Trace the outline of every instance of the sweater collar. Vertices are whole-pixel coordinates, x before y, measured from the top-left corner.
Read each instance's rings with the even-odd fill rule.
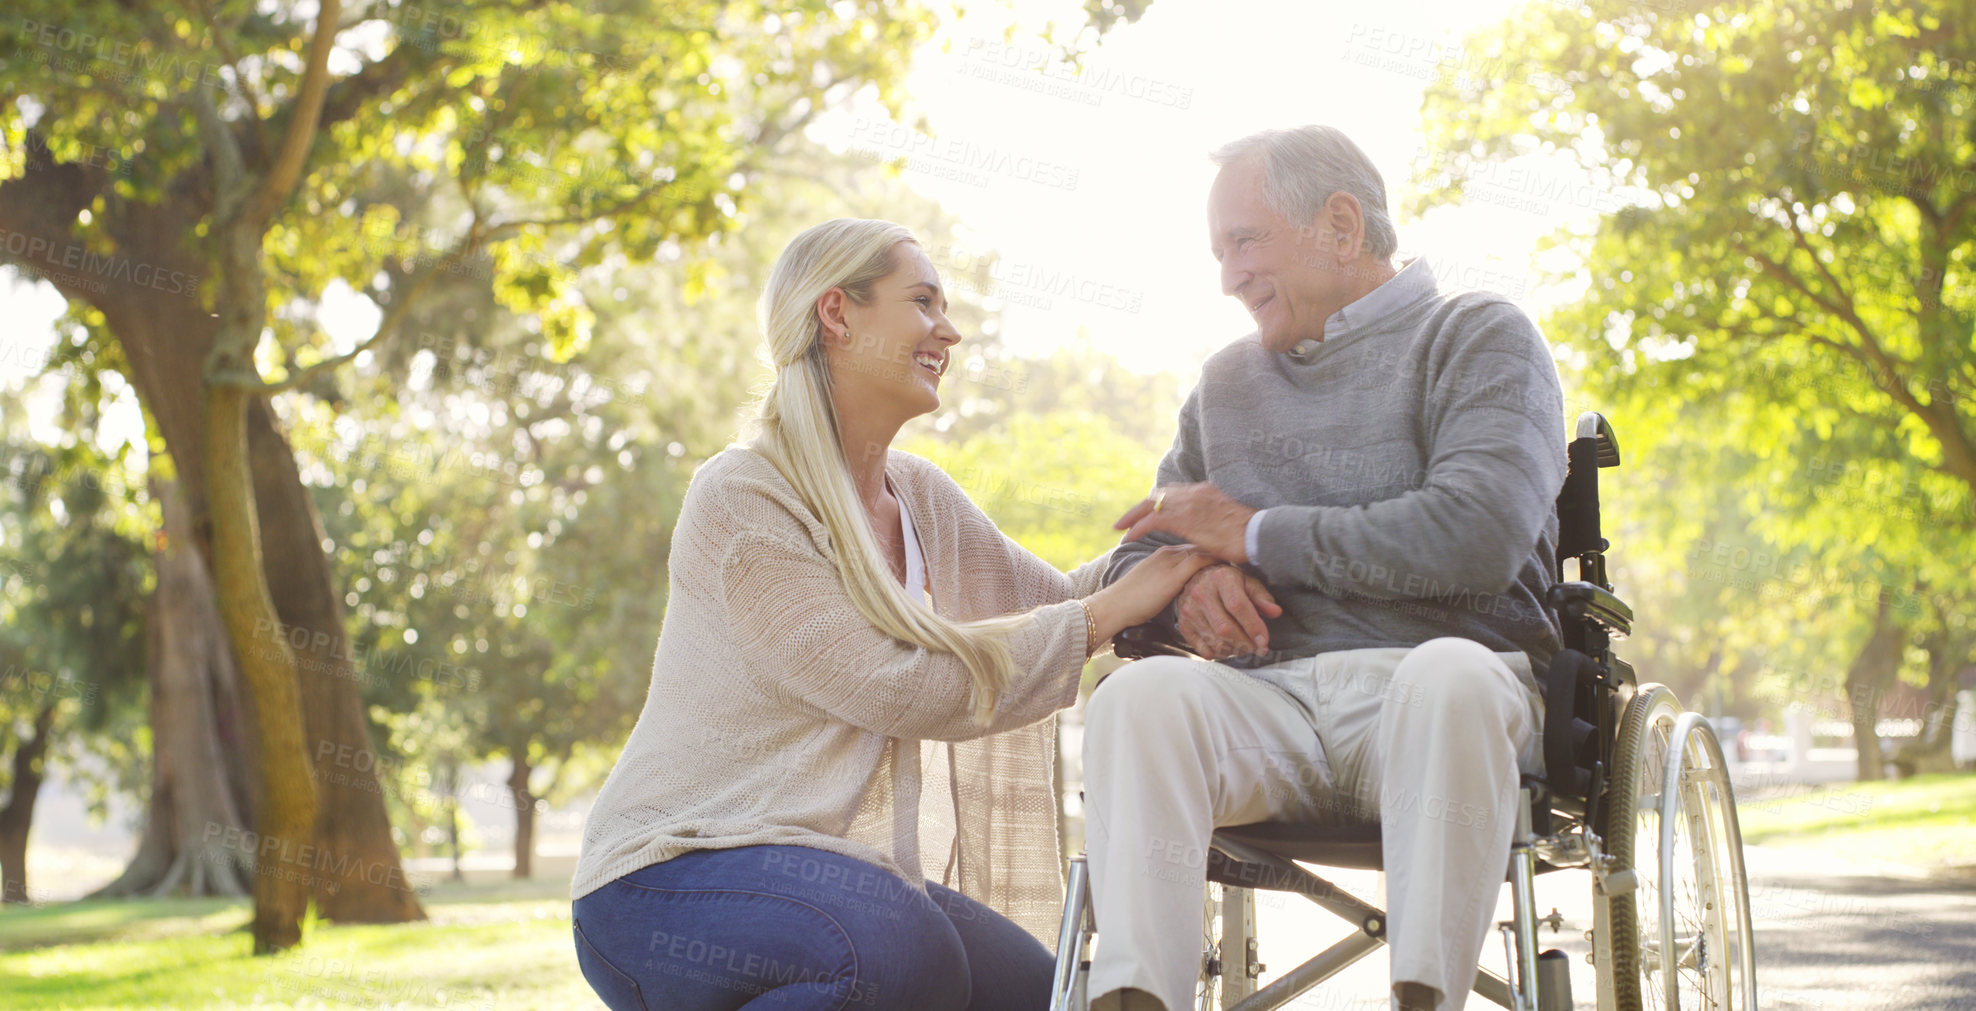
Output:
[[[1377,329],[1412,304],[1437,293],[1435,278],[1424,257],[1416,257],[1389,279],[1360,298],[1337,311],[1326,321],[1324,335],[1325,342],[1347,333]]]

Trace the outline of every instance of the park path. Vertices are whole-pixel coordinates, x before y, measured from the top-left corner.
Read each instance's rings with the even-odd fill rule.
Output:
[[[1757,931],[1759,1006],[1765,1011],[1976,1011],[1976,883],[1923,877],[1904,868],[1815,852],[1751,846],[1747,848],[1753,912]],[[1344,933],[1343,923],[1296,896],[1260,893],[1257,902],[1262,961],[1277,973],[1312,955]],[[1542,931],[1541,944],[1571,953],[1575,1002],[1580,1009],[1595,1008],[1585,932],[1592,922],[1589,875],[1568,871],[1542,876],[1537,887],[1541,914],[1555,906],[1567,921],[1562,932]],[[1300,1011],[1376,1011],[1383,1008],[1388,964],[1383,949],[1289,1006]],[[1378,878],[1368,872],[1344,872],[1333,878],[1340,886],[1372,901]],[[1492,934],[1482,961],[1500,974],[1504,960],[1500,938]],[[1468,1011],[1495,1007],[1479,996],[1470,996]],[[1509,916],[1507,888],[1498,916]]]
[[[1931,879],[1899,869],[1798,851],[1751,850],[1752,906],[1758,923],[1759,994],[1764,1011],[1808,1011],[1940,1009],[1976,1011],[1976,882]]]

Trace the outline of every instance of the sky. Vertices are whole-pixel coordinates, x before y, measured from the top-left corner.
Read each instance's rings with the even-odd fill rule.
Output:
[[[1507,0],[1401,0],[1377,4],[1236,4],[1197,0],[1156,0],[1139,23],[1114,29],[1078,69],[1061,63],[1048,45],[1033,36],[1004,41],[994,17],[984,14],[948,26],[917,60],[906,90],[929,126],[923,133],[895,123],[873,108],[843,109],[811,130],[824,143],[887,162],[906,157],[905,181],[961,218],[965,231],[948,258],[958,267],[991,248],[1000,255],[1004,338],[1017,352],[1039,353],[1088,331],[1091,341],[1138,369],[1194,372],[1210,352],[1252,329],[1243,309],[1219,290],[1218,269],[1208,250],[1204,203],[1215,172],[1207,152],[1256,130],[1319,123],[1336,126],[1354,139],[1382,171],[1399,228],[1402,259],[1424,254],[1447,288],[1486,288],[1514,298],[1536,314],[1574,291],[1543,286],[1533,255],[1538,240],[1562,224],[1589,222],[1601,204],[1565,165],[1531,160],[1528,173],[1472,179],[1465,202],[1413,220],[1401,214],[1417,156],[1425,149],[1420,96],[1435,75],[1502,74],[1504,68],[1462,48],[1466,35],[1511,13]]]
[[[1204,201],[1215,170],[1206,153],[1254,130],[1320,122],[1341,128],[1366,151],[1384,175],[1399,231],[1401,259],[1425,254],[1446,289],[1484,288],[1508,295],[1536,315],[1576,291],[1576,285],[1546,286],[1535,253],[1538,240],[1563,225],[1588,223],[1599,205],[1565,165],[1531,160],[1526,174],[1470,179],[1466,200],[1416,219],[1403,213],[1415,161],[1425,148],[1420,95],[1436,75],[1501,75],[1507,68],[1463,47],[1467,34],[1512,13],[1509,0],[1391,0],[1378,4],[1156,0],[1139,23],[1117,27],[1073,69],[1035,31],[1050,17],[1072,26],[1081,19],[1070,0],[1008,0],[948,21],[916,56],[908,85],[908,124],[923,116],[925,131],[893,121],[873,102],[859,101],[820,117],[810,131],[819,142],[888,164],[905,159],[902,180],[940,203],[962,223],[953,246],[930,250],[936,266],[966,267],[985,254],[999,258],[990,308],[1000,304],[1002,339],[1017,354],[1038,354],[1085,337],[1135,370],[1193,373],[1210,352],[1251,330],[1245,311],[1220,290],[1207,242]],[[49,286],[0,274],[0,389],[19,390],[45,356],[62,303]],[[352,296],[324,304],[324,325],[346,346],[368,331],[376,311]],[[141,431],[133,397],[127,396],[98,439],[113,443]],[[1572,272],[1569,261],[1544,264]]]

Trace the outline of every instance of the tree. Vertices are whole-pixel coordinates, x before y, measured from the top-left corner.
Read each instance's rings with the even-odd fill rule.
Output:
[[[0,486],[0,683],[0,785],[7,788],[5,805],[0,805],[0,901],[25,902],[30,896],[25,860],[35,801],[59,742],[78,745],[92,736],[116,736],[119,712],[130,707],[144,662],[143,611],[150,576],[139,529],[145,510],[123,499],[123,459],[104,455],[86,442],[51,448],[8,447],[9,465]]]
[[[1920,713],[1921,733],[1895,756],[1894,763],[1907,774],[1953,771],[1954,765],[1951,747],[1953,727],[1957,716],[1959,679],[1965,670],[1976,663],[1976,631],[1966,621],[1958,626],[1954,619],[1959,614],[1967,615],[1967,601],[1959,611],[1937,606],[1931,609],[1928,625],[1922,636],[1922,644],[1927,660],[1926,701]]]
[[[197,549],[178,487],[152,470],[149,495],[162,512],[153,557],[156,585],[146,605],[145,623],[152,772],[144,826],[136,852],[118,877],[91,894],[91,898],[166,894],[249,896],[251,862],[226,841],[250,837],[257,794],[247,700],[216,608],[211,578]]]
[[[1606,193],[1638,192],[1643,200],[1605,214],[1584,252],[1598,279],[1590,295],[1556,320],[1589,350],[1617,351],[1614,367],[1711,392],[1736,384],[1765,394],[1776,411],[1744,415],[1749,423],[1797,422],[1822,432],[1847,426],[1899,434],[1898,453],[1976,490],[1976,348],[1971,342],[1976,285],[1969,284],[1976,230],[1976,131],[1969,114],[1976,97],[1976,30],[1954,5],[1810,7],[1779,2],[1704,6],[1676,16],[1653,7],[1601,0],[1584,6],[1541,6],[1471,42],[1478,51],[1497,60],[1525,59],[1521,73],[1494,80],[1457,75],[1429,87],[1423,112],[1434,146],[1421,167],[1428,203],[1451,200],[1500,161],[1539,151],[1575,159]],[[1829,394],[1810,405],[1789,394],[1811,381]]]
[[[479,256],[491,261],[490,284],[503,303],[540,319],[547,353],[564,355],[583,341],[590,315],[571,292],[577,272],[612,252],[643,260],[663,244],[722,231],[745,186],[750,154],[798,128],[831,96],[871,83],[887,91],[929,23],[923,12],[812,3],[785,12],[751,4],[667,3],[604,10],[481,4],[441,18],[429,10],[365,4],[348,21],[333,0],[305,19],[292,8],[30,4],[5,26],[0,44],[32,57],[4,72],[8,179],[0,187],[0,219],[10,263],[34,267],[85,313],[85,355],[128,372],[184,476],[192,523],[213,573],[234,654],[254,697],[263,780],[254,936],[257,953],[296,945],[306,887],[332,919],[399,920],[421,915],[409,890],[375,884],[401,878],[380,798],[359,783],[317,791],[308,756],[321,748],[363,747],[368,735],[342,650],[343,619],[313,514],[267,399],[288,389],[317,389],[331,370],[388,339],[434,278]],[[370,171],[399,168],[427,181],[428,197],[457,190],[467,214],[441,223],[353,201]],[[314,301],[334,278],[372,299],[383,313],[376,331],[352,348],[339,348],[313,325]],[[294,641],[300,641],[311,676],[298,679]],[[862,31],[843,32],[840,20],[855,13]],[[312,850],[330,860],[289,867]]]
[[[1914,661],[1905,644],[1929,607],[1964,616],[1972,585],[1965,566],[1940,565],[1971,532],[1976,476],[1976,366],[1970,276],[1976,245],[1976,145],[1969,114],[1976,97],[1976,31],[1949,5],[1807,7],[1777,2],[1667,10],[1603,0],[1583,5],[1537,5],[1468,42],[1480,65],[1511,71],[1499,77],[1452,75],[1429,86],[1423,112],[1433,144],[1418,166],[1423,209],[1481,185],[1584,195],[1603,211],[1590,235],[1559,234],[1592,269],[1588,292],[1547,319],[1577,384],[1619,415],[1633,464],[1659,451],[1685,458],[1687,467],[1650,464],[1668,498],[1624,500],[1685,538],[1659,541],[1658,569],[1689,568],[1722,581],[1694,610],[1666,631],[1687,637],[1690,656],[1751,671],[1754,647],[1842,664],[1864,775],[1879,775],[1874,728],[1886,688]],[[1542,166],[1573,161],[1590,185]],[[1837,632],[1857,636],[1849,653],[1831,641]]]

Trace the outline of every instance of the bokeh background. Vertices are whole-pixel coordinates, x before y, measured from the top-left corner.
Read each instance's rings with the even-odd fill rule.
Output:
[[[1248,329],[1206,250],[1207,150],[1257,129],[1321,121],[1345,129],[1384,172],[1405,258],[1425,256],[1444,290],[1492,290],[1523,305],[1552,341],[1569,411],[1601,410],[1617,427],[1625,463],[1604,476],[1615,583],[1641,617],[1624,655],[1711,718],[1733,754],[1751,846],[1788,874],[1753,882],[1772,1007],[1976,1007],[1967,939],[1976,920],[1976,576],[1976,11],[1968,4],[1686,0],[1339,4],[1020,0],[995,3],[369,2],[14,0],[0,18],[0,921],[0,1007],[573,1007],[592,1001],[569,954],[567,880],[586,807],[641,707],[665,602],[668,537],[693,468],[733,439],[763,369],[754,302],[772,258],[797,231],[832,216],[884,217],[912,227],[944,276],[964,335],[938,411],[906,430],[901,445],[941,463],[1015,539],[1065,569],[1108,549],[1113,518],[1144,494],[1201,361]],[[1077,846],[1076,712],[1063,717],[1066,846]],[[1309,1007],[1378,1006],[1377,973],[1358,993]]]

